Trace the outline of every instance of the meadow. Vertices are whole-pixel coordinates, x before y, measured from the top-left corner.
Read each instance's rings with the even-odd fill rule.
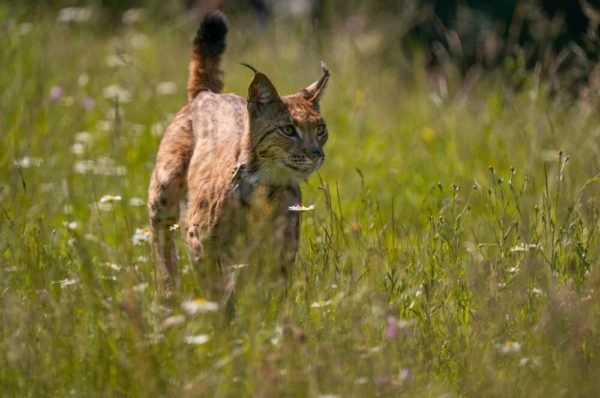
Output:
[[[600,204],[600,116],[597,99],[573,100],[552,97],[547,79],[513,59],[499,72],[485,73],[468,84],[452,73],[445,86],[433,82],[417,50],[410,58],[375,27],[350,32],[343,24],[318,35],[309,23],[282,21],[265,26],[232,17],[225,63],[226,91],[245,95],[252,74],[238,63],[246,62],[269,75],[282,93],[292,93],[320,77],[319,61],[323,58],[333,73],[322,107],[330,133],[324,166],[303,187],[303,205],[316,207],[302,215],[301,245],[285,297],[269,275],[278,265],[272,261],[258,261],[239,268],[236,315],[230,322],[200,287],[180,239],[183,291],[168,303],[157,297],[149,239],[146,192],[160,136],[172,115],[185,103],[187,68],[197,22],[184,13],[130,14],[108,26],[94,21],[96,9],[88,18],[51,12],[32,12],[0,3],[0,353],[0,396],[5,397],[278,397],[310,397],[597,396],[600,392]]]

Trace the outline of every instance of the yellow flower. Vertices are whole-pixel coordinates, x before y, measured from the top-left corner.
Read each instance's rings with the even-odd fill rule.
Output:
[[[421,137],[423,141],[430,142],[434,140],[436,136],[436,134],[434,130],[430,127],[424,127],[421,131]]]

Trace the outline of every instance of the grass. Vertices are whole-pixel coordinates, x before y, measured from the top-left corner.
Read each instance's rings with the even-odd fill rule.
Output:
[[[278,266],[269,261],[241,268],[235,320],[225,325],[221,310],[189,314],[179,304],[204,296],[184,257],[183,292],[172,306],[159,303],[153,278],[153,259],[142,229],[149,224],[144,202],[158,142],[169,117],[184,104],[189,43],[196,24],[183,16],[153,16],[134,25],[58,24],[55,13],[31,13],[1,5],[0,57],[3,68],[0,80],[0,396],[16,396],[327,396],[595,396],[600,390],[600,289],[599,226],[600,118],[593,108],[551,100],[544,78],[523,70],[486,74],[466,92],[458,79],[450,79],[447,95],[430,82],[421,62],[404,58],[401,51],[380,53],[377,44],[386,39],[377,29],[349,34],[342,28],[317,36],[307,24],[275,24],[264,30],[233,19],[225,65],[227,90],[244,94],[251,75],[237,63],[246,61],[268,74],[283,93],[296,91],[319,77],[319,60],[323,58],[334,73],[322,107],[330,129],[325,166],[303,186],[305,205],[315,204],[315,210],[303,215],[301,245],[288,294],[283,300],[265,272]],[[511,72],[525,77],[519,89],[510,89]],[[115,100],[113,84],[127,91]]]

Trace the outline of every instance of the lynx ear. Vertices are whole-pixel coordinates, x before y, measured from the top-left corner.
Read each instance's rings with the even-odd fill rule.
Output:
[[[276,89],[267,76],[259,72],[255,72],[254,78],[250,84],[248,91],[248,106],[251,111],[259,111],[266,106],[276,103],[281,103],[280,97]]]
[[[309,86],[302,90],[299,94],[307,100],[312,103],[314,107],[318,109],[320,101],[324,93],[329,79],[331,74],[329,70],[323,61],[321,61],[321,65],[323,72],[323,76],[317,81],[313,83]]]

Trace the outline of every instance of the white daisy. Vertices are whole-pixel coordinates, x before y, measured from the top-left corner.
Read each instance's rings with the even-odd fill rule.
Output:
[[[315,206],[313,205],[306,207],[299,204],[297,205],[291,206],[287,209],[290,211],[297,212],[304,212],[311,211],[315,209]]]
[[[196,345],[201,345],[207,343],[210,339],[209,335],[203,334],[201,334],[197,335],[185,336],[184,340],[187,344]]]
[[[198,298],[182,302],[181,307],[184,311],[191,315],[194,315],[198,313],[202,313],[213,312],[217,311],[219,306],[218,303],[209,301],[203,298]]]

